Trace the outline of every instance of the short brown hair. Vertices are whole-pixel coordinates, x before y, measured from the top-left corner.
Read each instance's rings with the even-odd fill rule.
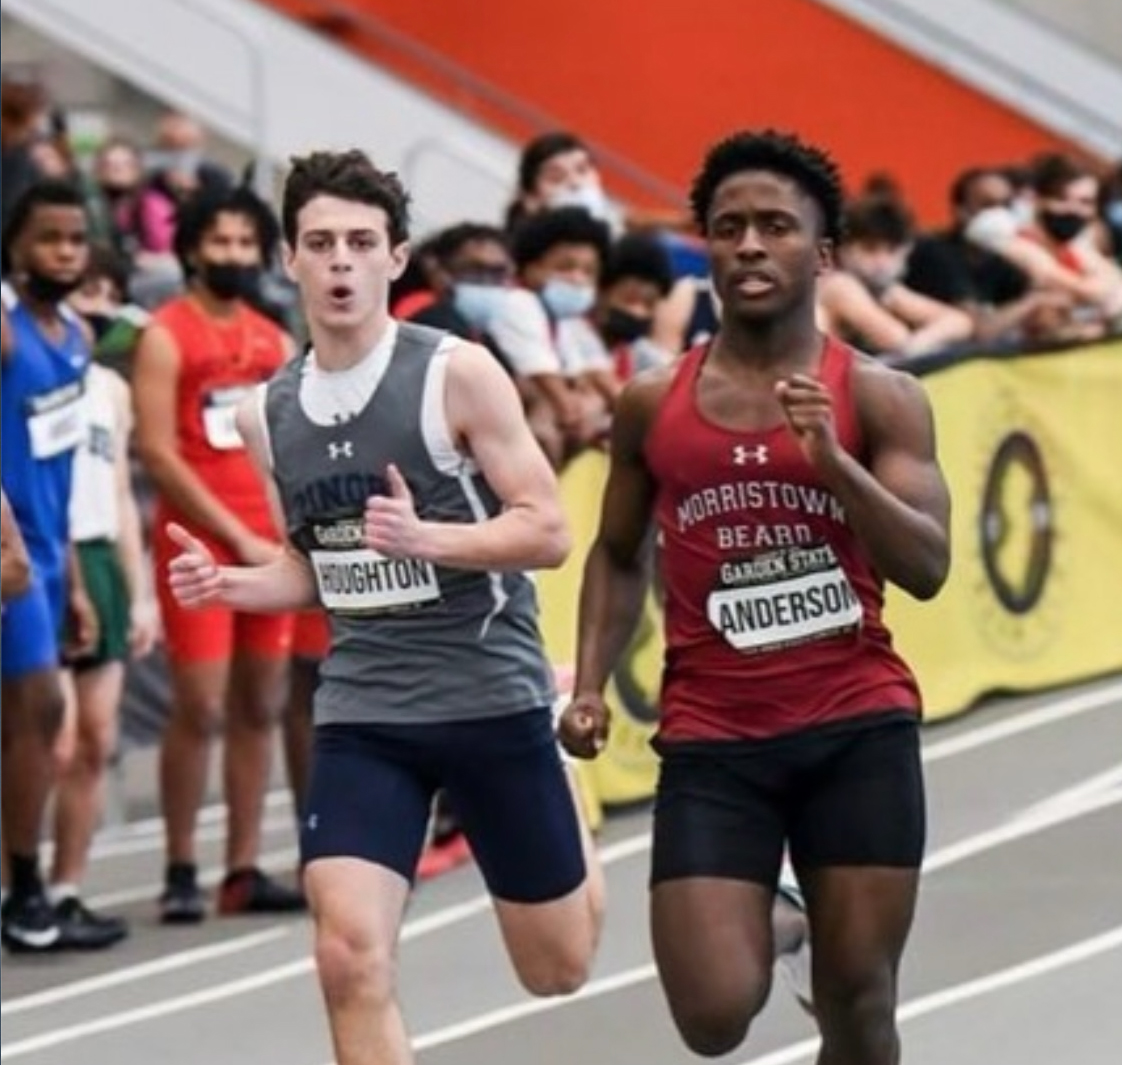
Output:
[[[387,215],[389,236],[392,244],[397,246],[408,239],[410,197],[396,173],[379,170],[363,151],[353,149],[341,152],[318,151],[302,157],[294,157],[284,187],[282,203],[282,223],[285,239],[291,247],[296,242],[299,212],[315,197],[325,195],[382,208]]]

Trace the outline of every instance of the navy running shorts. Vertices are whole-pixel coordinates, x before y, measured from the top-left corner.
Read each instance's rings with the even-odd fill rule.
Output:
[[[445,789],[491,894],[497,899],[521,903],[539,903],[564,897],[583,883],[586,872],[575,805],[553,733],[551,712],[547,708],[478,720],[411,724],[329,724],[316,727],[312,775],[301,831],[301,859],[304,864],[330,857],[354,857],[388,867],[412,882],[425,837],[435,791]]]
[[[751,881],[775,888],[785,847],[796,869],[847,866],[920,867],[926,840],[926,816],[918,721],[913,712],[897,711],[866,715],[765,740],[654,741],[662,760],[654,813],[651,884],[684,877],[719,877]]]

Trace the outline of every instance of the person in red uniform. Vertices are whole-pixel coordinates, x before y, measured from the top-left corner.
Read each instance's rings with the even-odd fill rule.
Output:
[[[247,189],[200,193],[179,211],[175,248],[188,280],[187,292],[157,310],[137,349],[134,370],[137,448],[158,496],[153,528],[153,551],[157,572],[163,573],[178,550],[164,532],[170,521],[185,526],[225,563],[262,564],[281,550],[264,485],[235,427],[234,413],[240,400],[281,366],[291,352],[287,335],[249,303],[278,228],[268,208]],[[160,785],[167,844],[165,888],[160,903],[163,922],[192,923],[205,917],[205,903],[198,880],[195,847],[196,820],[205,792],[211,739],[220,728],[225,736],[223,778],[227,809],[226,876],[219,889],[218,908],[222,914],[292,910],[303,906],[303,895],[267,878],[257,866],[264,796],[270,772],[275,727],[282,707],[292,630],[292,617],[239,614],[222,609],[184,611],[161,580],[157,586],[171,672],[173,706],[161,743]]]
[[[644,591],[653,517],[665,594],[666,648],[657,748],[662,760],[655,808],[651,881],[651,924],[655,957],[671,1013],[684,1042],[698,1054],[721,1055],[740,1045],[769,994],[773,961],[772,908],[785,848],[805,895],[813,966],[813,1008],[823,1038],[818,1065],[897,1065],[900,1049],[895,1020],[897,969],[911,925],[925,840],[925,810],[918,735],[920,693],[880,617],[886,579],[921,600],[937,594],[949,570],[948,491],[936,459],[932,414],[919,382],[817,332],[814,307],[816,279],[831,266],[843,195],[837,167],[825,153],[784,133],[739,133],[712,148],[691,190],[692,209],[707,242],[723,314],[718,336],[673,367],[642,374],[626,388],[617,411],[601,524],[583,576],[575,694],[558,727],[570,753],[593,758],[606,739],[609,722],[602,691],[638,615]]]

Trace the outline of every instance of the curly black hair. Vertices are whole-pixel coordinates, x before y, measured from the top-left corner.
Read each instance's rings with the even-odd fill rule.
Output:
[[[623,279],[632,278],[653,284],[663,298],[668,295],[674,283],[674,276],[670,257],[664,245],[654,233],[636,232],[621,236],[612,247],[600,281],[600,289],[606,289]]]
[[[693,181],[690,192],[690,206],[697,228],[704,233],[713,198],[719,185],[731,175],[748,170],[762,170],[788,177],[819,205],[823,222],[823,236],[835,242],[840,239],[842,208],[844,193],[838,164],[824,150],[808,144],[792,134],[770,129],[760,131],[741,131],[730,136],[713,146],[707,154],[701,169]]]
[[[512,256],[519,270],[540,260],[554,247],[564,244],[590,245],[596,249],[601,265],[606,262],[611,244],[611,234],[607,225],[594,217],[582,207],[573,206],[547,210],[532,215],[523,220],[515,231],[512,241]]]
[[[281,213],[285,239],[290,246],[295,246],[299,211],[314,197],[324,195],[382,208],[388,218],[388,233],[391,243],[395,246],[409,239],[411,198],[396,173],[378,169],[365,153],[357,149],[338,152],[318,151],[305,156],[292,158],[290,170],[285,182]]]
[[[232,188],[216,190],[203,186],[180,205],[177,211],[173,250],[186,277],[193,276],[194,266],[191,260],[220,214],[239,215],[249,220],[255,230],[263,264],[267,265],[275,253],[279,241],[280,231],[275,215],[269,205],[246,186],[239,185]]]

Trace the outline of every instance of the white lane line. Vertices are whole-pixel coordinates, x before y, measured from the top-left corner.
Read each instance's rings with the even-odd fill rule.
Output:
[[[212,986],[204,990],[159,1001],[143,1007],[104,1016],[94,1020],[64,1028],[56,1029],[0,1047],[0,1060],[10,1060],[60,1045],[160,1018],[168,1015],[222,1001],[238,995],[260,990],[286,979],[306,973],[310,967],[310,961],[301,960],[248,977]]]
[[[905,1003],[898,1009],[897,1018],[901,1023],[993,993],[1081,963],[1122,947],[1122,925],[1107,932],[1013,966],[952,986]],[[819,1039],[810,1038],[750,1060],[743,1065],[792,1065],[809,1060],[819,1049]]]
[[[941,760],[1108,704],[1122,689],[1122,683],[1099,692],[1062,700],[930,746],[924,753],[924,761]],[[265,971],[254,977],[221,984],[206,991],[170,999],[139,1010],[105,1017],[94,1023],[99,1033],[263,988],[288,979],[304,976],[313,970],[311,957]],[[971,837],[953,846],[961,850],[959,861],[985,850],[1072,819],[1090,810],[1071,808],[1043,821],[1039,818],[1023,822],[1016,833],[1005,827]],[[402,939],[410,939],[458,923],[490,909],[490,899],[482,895],[408,923],[402,931]],[[0,1048],[1,1060],[93,1034],[87,1025],[79,1025]],[[603,847],[600,858],[604,865],[647,852],[651,844],[648,832]],[[545,999],[535,1003],[537,1011],[561,1007],[575,999]],[[1094,810],[1122,800],[1122,795],[1097,797]],[[937,852],[928,861],[927,868],[953,864]],[[979,837],[991,837],[985,845],[970,842]],[[480,1024],[488,1014],[475,1018],[471,1023]],[[627,979],[627,974],[617,974],[616,979]],[[630,982],[638,982],[641,977],[633,976]]]
[[[1122,763],[1064,790],[1053,794],[1025,810],[1021,816],[1030,817],[1045,814],[1057,808],[1073,804],[1077,805],[1086,798],[1115,791],[1122,787]]]
[[[419,1050],[459,1040],[534,1014],[567,1007],[578,1002],[583,998],[606,994],[654,978],[656,974],[653,965],[648,964],[602,978],[588,985],[588,995],[578,994],[565,998],[542,999],[502,1007],[418,1036],[414,1041],[414,1047]],[[1080,807],[1073,805],[1054,811],[1046,817],[1019,820],[973,836],[935,852],[925,865],[925,871],[941,869],[1013,841],[1039,832],[1122,801],[1121,795],[1088,797]],[[1020,966],[1003,972],[1019,972]],[[939,994],[951,994],[955,987]],[[1056,956],[1066,956],[1065,951],[1059,951]]]
[[[92,895],[84,900],[90,907],[97,909],[114,908],[145,901],[150,901],[154,903],[163,889],[163,885],[153,882],[134,887]],[[260,856],[258,864],[264,870],[272,872],[288,869],[294,869],[298,858],[298,849],[293,847],[266,852]],[[199,882],[202,887],[209,888],[216,886],[225,874],[224,868],[210,867],[200,871]]]
[[[145,850],[160,850],[164,845],[164,823],[162,817],[153,817],[105,829],[97,834],[91,849],[90,861],[96,861],[124,854],[138,853]],[[266,794],[265,807],[268,812],[280,809],[282,813],[271,816],[265,823],[266,830],[294,825],[290,793],[285,789],[274,789]],[[223,839],[225,834],[226,809],[223,803],[206,805],[200,811],[197,822],[200,827],[200,838]],[[49,860],[53,845],[48,841],[43,844],[40,853],[43,860]]]
[[[278,926],[218,943],[177,952],[145,962],[66,984],[40,992],[0,1002],[0,1016],[4,1018],[159,975],[194,965],[208,962],[237,953],[250,950],[289,936],[292,931],[291,926]]]
[[[309,975],[314,969],[313,958],[307,957],[265,970],[254,976],[226,982],[204,990],[155,1002],[145,1007],[108,1015],[95,1020],[51,1031],[0,1047],[0,1061],[12,1059],[91,1036],[126,1027],[263,989],[284,981]],[[402,930],[401,939],[407,941],[422,937],[490,910],[490,896],[481,895],[407,922]],[[609,865],[643,852],[650,847],[645,836],[621,839],[600,849],[601,863]]]
[[[926,760],[934,762],[1007,738],[1096,710],[1105,708],[1122,701],[1122,682],[1112,683],[1097,690],[1050,701],[1031,709],[1013,713],[1009,718],[989,725],[970,728],[962,734],[928,743]],[[156,850],[163,846],[163,820],[159,817],[151,817],[107,830],[97,837],[91,855],[92,861],[134,852],[131,847],[140,847],[140,839],[146,840],[149,849]],[[199,825],[218,826],[225,823],[225,807],[220,802],[206,805],[200,812]],[[266,797],[266,806],[271,809],[283,808],[291,818],[290,794],[285,787],[271,790]],[[283,828],[286,820],[280,817],[275,824]],[[123,846],[130,849],[117,850]]]
[[[927,744],[924,751],[924,762],[936,762],[1042,727],[1061,722],[1087,712],[1119,705],[1122,701],[1122,682],[1115,682],[1095,691],[1057,699],[1030,710],[1015,711],[1006,719],[971,729],[959,735]]]
[[[413,1049],[418,1052],[461,1040],[502,1025],[542,1012],[557,1008],[561,1000],[552,997],[526,1000],[440,1029],[418,1037],[412,1040]],[[653,979],[656,975],[654,964],[648,964],[592,981],[579,991],[563,1000],[567,1006],[622,990]]]

